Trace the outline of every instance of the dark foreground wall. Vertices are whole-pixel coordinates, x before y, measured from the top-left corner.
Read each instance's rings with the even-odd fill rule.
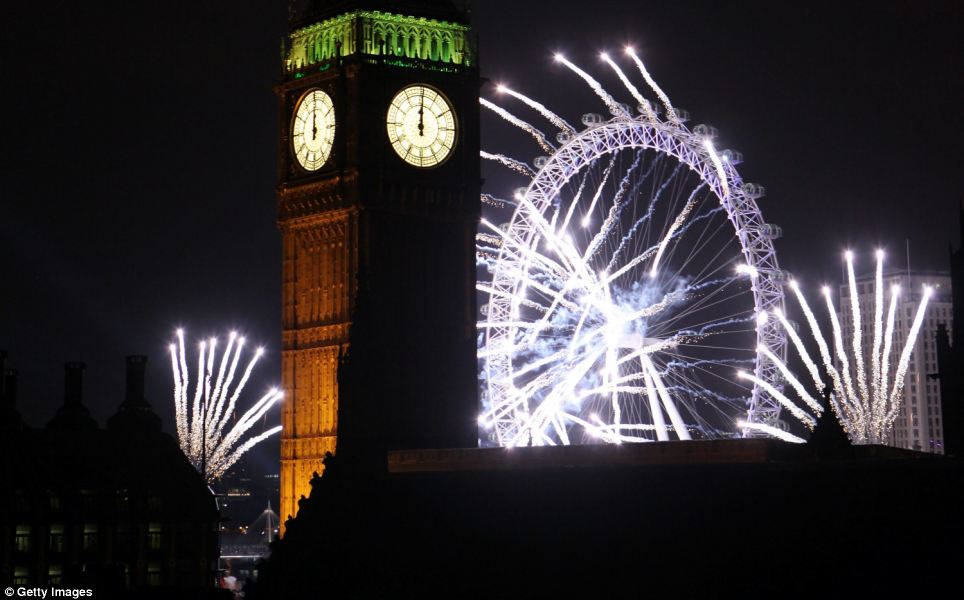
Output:
[[[778,595],[858,593],[924,592],[945,587],[960,590],[958,570],[964,565],[961,460],[909,454],[819,459],[802,452],[781,458],[738,464],[631,465],[363,475],[337,462],[313,483],[312,498],[304,500],[298,518],[289,522],[286,537],[278,543],[259,583],[258,598],[283,598],[323,593],[328,597],[423,595],[458,598],[489,597],[647,597],[663,592],[679,597],[728,597],[741,592]]]

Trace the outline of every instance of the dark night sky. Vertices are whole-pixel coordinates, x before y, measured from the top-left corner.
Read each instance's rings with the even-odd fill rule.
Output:
[[[62,400],[62,362],[87,361],[86,399],[102,423],[122,399],[124,355],[149,354],[149,397],[171,430],[170,379],[166,348],[179,324],[195,339],[237,328],[268,347],[269,357],[248,386],[250,395],[278,381],[280,333],[280,240],[275,223],[276,101],[271,87],[278,81],[279,46],[286,19],[286,2],[135,2],[5,3],[2,12],[2,151],[0,171],[0,348],[9,350],[8,366],[20,369],[20,410],[31,425],[44,424]],[[914,268],[945,269],[947,246],[958,239],[957,208],[961,195],[964,7],[958,1],[848,2],[553,1],[486,0],[473,2],[484,76],[539,98],[574,121],[584,112],[605,112],[574,76],[551,63],[556,50],[596,73],[613,92],[620,88],[598,64],[597,52],[633,43],[673,102],[720,130],[719,145],[744,152],[743,177],[769,189],[761,204],[766,220],[781,225],[787,236],[777,244],[781,265],[814,283],[838,277],[840,249],[849,245],[866,256],[880,243],[892,251],[894,265],[904,266],[904,239],[910,240]],[[530,159],[539,152],[487,117],[482,147]],[[276,444],[259,454],[270,465]]]

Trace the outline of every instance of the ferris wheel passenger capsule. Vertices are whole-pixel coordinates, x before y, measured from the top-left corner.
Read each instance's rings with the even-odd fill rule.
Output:
[[[545,156],[539,156],[534,159],[533,164],[536,169],[541,169],[545,167],[549,160],[549,157]]]
[[[697,124],[693,129],[693,133],[704,138],[712,139],[717,137],[718,133],[717,129],[712,126],[704,124]]]
[[[527,187],[519,187],[514,190],[513,197],[516,200],[523,200],[527,192]]]
[[[770,381],[771,385],[778,387],[785,385],[787,383],[785,377],[780,373],[775,373],[770,376]]]
[[[759,230],[761,234],[768,239],[773,240],[778,239],[783,237],[783,231],[781,227],[777,225],[768,223],[762,225]]]
[[[563,131],[556,134],[556,138],[557,142],[561,144],[565,144],[571,141],[573,137],[571,133]]]
[[[721,154],[721,159],[726,162],[732,165],[737,165],[743,163],[743,156],[741,152],[735,150],[729,149],[725,149]]]
[[[644,103],[637,105],[637,111],[642,114],[646,114],[650,111],[657,115],[659,115],[661,111],[661,105],[648,100],[643,100]]]
[[[587,113],[583,115],[581,120],[584,125],[591,128],[602,124],[604,120],[603,116],[596,113]]]
[[[760,184],[747,182],[743,184],[742,189],[743,193],[747,196],[754,199],[760,198],[766,195],[766,190],[764,186]]]
[[[689,111],[679,108],[673,108],[679,122],[684,123],[690,121],[691,117]]]
[[[487,303],[479,306],[479,310],[480,314],[484,317],[488,316],[489,306]]]
[[[766,277],[771,281],[776,282],[787,283],[794,279],[793,273],[785,270],[775,269],[766,271]]]
[[[632,115],[632,111],[629,105],[624,103],[618,103],[609,110],[612,115],[617,117],[627,115]]]

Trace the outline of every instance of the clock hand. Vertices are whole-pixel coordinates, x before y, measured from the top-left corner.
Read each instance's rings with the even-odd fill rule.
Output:
[[[424,90],[421,96],[419,110],[419,121],[418,128],[420,137],[424,135]]]
[[[316,122],[316,116],[315,112],[312,112],[312,140],[313,142],[316,138],[317,131]]]

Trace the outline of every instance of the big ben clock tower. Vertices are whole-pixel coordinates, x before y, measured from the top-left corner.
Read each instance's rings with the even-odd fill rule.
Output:
[[[311,473],[322,471],[325,452],[380,456],[389,449],[475,446],[477,402],[475,343],[475,273],[474,238],[480,213],[479,132],[479,75],[467,15],[448,0],[315,0],[292,29],[285,49],[283,82],[277,87],[280,125],[278,207],[283,249],[283,341],[282,380],[285,391],[280,478],[282,517],[295,516],[300,496],[309,494]]]

